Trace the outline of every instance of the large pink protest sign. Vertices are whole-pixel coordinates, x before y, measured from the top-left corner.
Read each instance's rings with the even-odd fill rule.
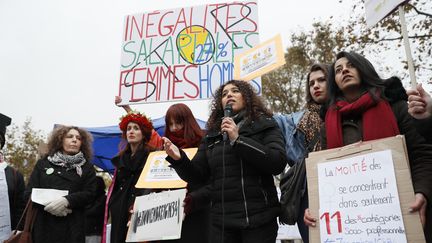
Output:
[[[189,100],[209,99],[220,85],[232,79],[234,70],[234,56],[246,50],[251,48],[259,43],[257,3],[253,1],[246,2],[223,3],[148,12],[125,16],[119,83],[119,93],[124,103],[144,103]],[[250,82],[261,94],[261,82],[259,78]]]

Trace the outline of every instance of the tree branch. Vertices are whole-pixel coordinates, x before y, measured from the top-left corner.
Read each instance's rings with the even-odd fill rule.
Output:
[[[417,13],[417,14],[422,15],[429,16],[427,17],[432,17],[432,14],[427,13],[419,10],[413,5],[408,3],[407,5],[413,8]]]
[[[432,37],[432,35],[424,34],[426,35],[420,35],[408,36],[409,39],[424,38],[428,38]],[[386,41],[391,41],[404,39],[403,38],[401,35],[400,37],[390,38],[384,38],[377,41],[377,42]]]

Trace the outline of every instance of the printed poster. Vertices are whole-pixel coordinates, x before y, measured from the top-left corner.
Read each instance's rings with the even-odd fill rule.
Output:
[[[187,186],[187,183],[181,179],[173,168],[169,166],[171,164],[165,159],[167,155],[165,151],[157,151],[149,154],[145,165],[136,186],[138,188],[183,188]],[[197,148],[190,148],[188,149],[182,149],[191,160],[194,157],[197,151]]]
[[[261,76],[285,64],[284,52],[283,50],[281,36],[277,34],[277,36],[235,57],[235,79],[248,81]]]

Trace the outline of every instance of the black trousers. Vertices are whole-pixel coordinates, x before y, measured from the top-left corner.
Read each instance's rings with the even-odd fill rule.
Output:
[[[278,227],[277,220],[275,219],[270,222],[255,228],[233,229],[224,228],[224,235],[222,241],[222,226],[212,224],[211,229],[211,243],[275,243],[277,237]]]

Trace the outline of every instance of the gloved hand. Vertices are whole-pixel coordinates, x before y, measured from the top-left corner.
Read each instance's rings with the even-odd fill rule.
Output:
[[[62,197],[49,203],[45,206],[44,210],[52,214],[53,215],[61,217],[65,216],[70,213],[72,213],[72,210],[68,208],[69,204],[68,200],[64,197]]]

